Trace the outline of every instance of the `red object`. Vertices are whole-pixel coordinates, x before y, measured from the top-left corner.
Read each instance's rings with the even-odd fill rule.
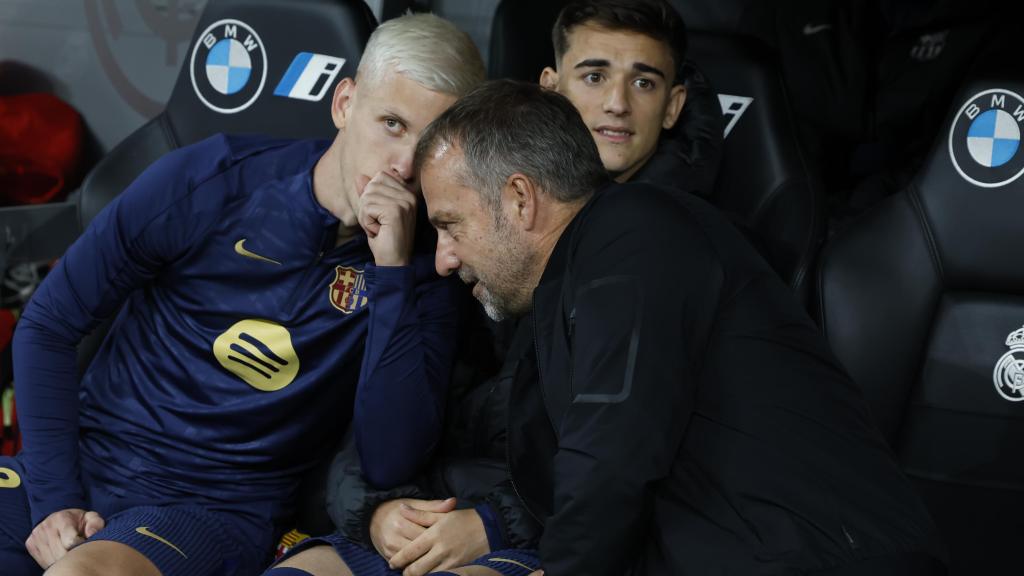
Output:
[[[43,93],[30,93],[0,97],[0,204],[37,204],[59,199],[67,192],[68,185],[76,185],[81,167],[84,129],[80,115],[71,107],[54,95]]]

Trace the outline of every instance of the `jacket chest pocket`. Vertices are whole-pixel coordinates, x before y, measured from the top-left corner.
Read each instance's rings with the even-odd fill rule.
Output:
[[[644,301],[637,278],[629,276],[615,276],[596,279],[580,287],[569,310],[566,326],[569,361],[569,395],[572,403],[617,403],[626,400],[631,392],[638,354]]]

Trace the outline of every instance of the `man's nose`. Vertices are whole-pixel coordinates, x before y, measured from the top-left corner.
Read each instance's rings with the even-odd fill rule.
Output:
[[[609,85],[605,98],[604,107],[606,112],[619,116],[630,113],[629,97],[627,88],[618,83]]]
[[[450,245],[450,242],[443,238],[443,232],[439,232],[436,252],[435,255],[435,267],[437,272],[440,276],[445,277],[457,271],[461,267],[461,262]]]
[[[413,179],[413,170],[414,148],[406,147],[397,154],[393,159],[390,166],[392,173],[406,183],[411,183]]]

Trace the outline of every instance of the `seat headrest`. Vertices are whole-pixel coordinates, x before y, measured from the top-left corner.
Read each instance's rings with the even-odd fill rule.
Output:
[[[376,25],[372,12],[362,0],[211,0],[205,8],[190,45],[188,54],[164,113],[179,146],[195,142],[218,132],[266,133],[286,137],[330,137],[336,132],[330,120],[330,104],[333,86],[340,77],[354,76],[365,44]]]
[[[1024,151],[1020,139],[1024,131],[1024,81],[977,80],[969,82],[955,99],[953,108],[928,158],[912,184],[921,200],[926,227],[930,231],[947,289],[966,287],[1018,291],[1024,287],[1024,268],[1016,265],[1024,220]]]
[[[554,52],[551,41],[551,32],[558,15],[564,4],[563,0],[539,3],[518,1],[499,1],[492,21],[488,57],[488,77],[492,79],[508,78],[528,82],[537,82],[544,67],[548,66],[555,67]]]
[[[751,233],[762,254],[788,284],[803,293],[807,274],[814,259],[824,224],[819,175],[805,162],[794,128],[791,109],[774,52],[755,39],[741,36],[698,32],[690,35],[690,58],[699,63],[714,85],[725,123],[721,165],[716,178],[714,204],[735,215]]]
[[[737,204],[746,207],[759,204],[766,190],[773,190],[784,184],[787,179],[805,176],[805,170],[792,124],[788,100],[782,85],[778,64],[771,51],[751,38],[710,33],[693,33],[690,42],[690,55],[703,69],[711,79],[717,92],[725,120],[725,149],[723,162],[733,166],[733,178],[725,177],[720,183],[727,188],[720,192],[729,209]]]

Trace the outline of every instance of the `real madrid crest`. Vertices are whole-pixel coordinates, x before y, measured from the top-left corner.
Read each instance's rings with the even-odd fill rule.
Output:
[[[267,73],[267,58],[264,46],[257,32],[242,21],[231,19],[224,19],[211,24],[199,37],[192,49],[190,64],[191,81],[197,97],[209,108],[220,113],[230,114],[238,112],[250,106],[259,96],[264,86]]]
[[[1020,150],[1021,133],[1024,122],[1024,98],[1012,91],[1001,89],[990,89],[974,95],[964,103],[953,122],[949,137],[949,151],[954,168],[967,181],[980,187],[993,188],[1002,186],[1014,181],[1024,173],[1024,151]]]
[[[329,285],[329,298],[332,305],[345,314],[349,314],[366,306],[369,298],[363,271],[351,267],[337,266],[335,278]]]
[[[997,391],[1004,398],[1011,401],[1019,401],[1024,400],[1024,326],[1022,328],[1010,333],[1005,342],[1010,349],[996,363],[993,374],[993,380]]]

